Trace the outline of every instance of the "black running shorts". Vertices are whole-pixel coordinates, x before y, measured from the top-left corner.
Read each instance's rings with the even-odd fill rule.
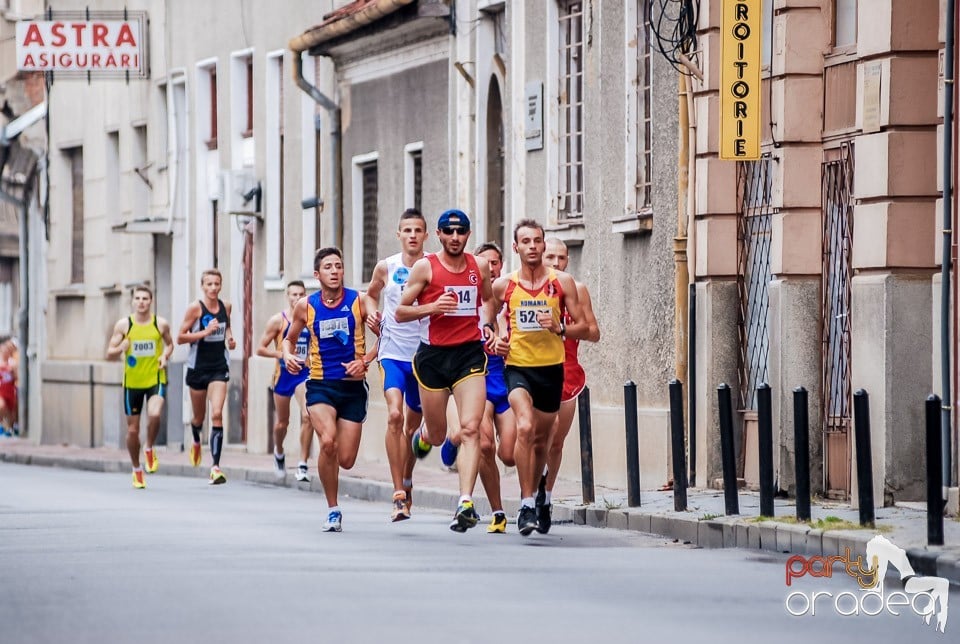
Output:
[[[515,389],[522,388],[530,393],[534,408],[545,413],[554,413],[559,410],[562,396],[564,377],[563,363],[556,365],[537,367],[520,367],[507,365],[504,372],[507,388],[511,392]]]
[[[413,359],[413,371],[418,382],[424,389],[432,391],[451,390],[460,382],[468,378],[476,376],[484,377],[486,373],[487,361],[481,342],[477,341],[451,346],[435,346],[421,343]]]

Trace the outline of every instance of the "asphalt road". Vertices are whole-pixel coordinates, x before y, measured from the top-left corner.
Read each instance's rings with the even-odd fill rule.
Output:
[[[858,591],[855,583],[838,569],[832,579],[799,578],[789,590],[785,585],[785,556],[735,550],[702,550],[635,533],[560,524],[547,536],[520,537],[512,524],[507,535],[487,535],[482,525],[462,536],[447,530],[448,514],[415,508],[412,521],[390,524],[388,506],[344,499],[344,533],[321,533],[326,508],[321,494],[234,482],[213,488],[200,479],[149,476],[147,490],[133,490],[128,474],[106,474],[0,463],[0,643],[204,642],[209,644],[259,642],[504,642],[656,642],[899,642],[954,641],[960,624],[948,622],[945,636],[913,614],[841,617],[821,598],[815,616],[791,617],[784,605],[789,591]],[[960,610],[960,592],[949,595],[955,611]]]

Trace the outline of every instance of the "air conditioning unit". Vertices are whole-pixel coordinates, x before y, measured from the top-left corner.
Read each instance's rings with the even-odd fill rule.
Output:
[[[254,172],[250,169],[224,171],[222,175],[223,185],[223,202],[222,211],[228,214],[261,216],[261,185]]]

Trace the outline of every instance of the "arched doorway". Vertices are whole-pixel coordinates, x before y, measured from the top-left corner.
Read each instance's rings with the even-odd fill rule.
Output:
[[[488,239],[495,241],[504,248],[504,208],[505,200],[504,177],[505,163],[504,132],[502,114],[502,100],[497,78],[492,75],[489,86],[486,125],[486,229]]]

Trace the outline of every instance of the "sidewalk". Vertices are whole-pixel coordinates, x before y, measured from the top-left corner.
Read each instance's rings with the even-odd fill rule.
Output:
[[[553,523],[574,523],[597,527],[642,531],[707,548],[736,547],[809,556],[844,555],[848,546],[852,556],[864,553],[866,542],[879,532],[906,551],[917,573],[943,577],[960,586],[960,520],[944,518],[945,547],[926,547],[926,504],[904,504],[876,510],[877,529],[848,530],[816,529],[792,521],[795,510],[793,500],[777,499],[774,505],[778,521],[759,521],[759,495],[740,490],[740,516],[724,517],[724,492],[700,488],[688,490],[688,512],[675,512],[672,492],[642,490],[640,507],[628,508],[626,490],[596,487],[596,504],[582,505],[580,483],[561,479],[554,490]],[[108,472],[129,472],[130,464],[125,450],[110,448],[85,448],[66,446],[37,446],[25,439],[1,438],[0,461]],[[275,477],[271,456],[251,454],[227,447],[222,455],[223,469],[228,479],[322,491],[316,476],[316,462],[311,462],[311,483],[297,483],[293,475],[298,455],[288,455],[288,473],[282,481]],[[437,453],[433,453],[418,464],[414,474],[413,506],[453,511],[458,501],[458,474],[442,470]],[[386,463],[363,462],[341,475],[340,494],[357,499],[384,503],[385,517],[393,491]],[[206,478],[207,467],[192,468],[186,452],[156,448],[161,467],[158,474]],[[817,500],[812,508],[812,520],[858,522],[858,512],[847,504]],[[519,505],[517,476],[513,470],[501,480],[507,517],[515,516]],[[477,507],[482,514],[489,515],[489,506],[478,482]],[[204,446],[204,465],[210,461]]]

